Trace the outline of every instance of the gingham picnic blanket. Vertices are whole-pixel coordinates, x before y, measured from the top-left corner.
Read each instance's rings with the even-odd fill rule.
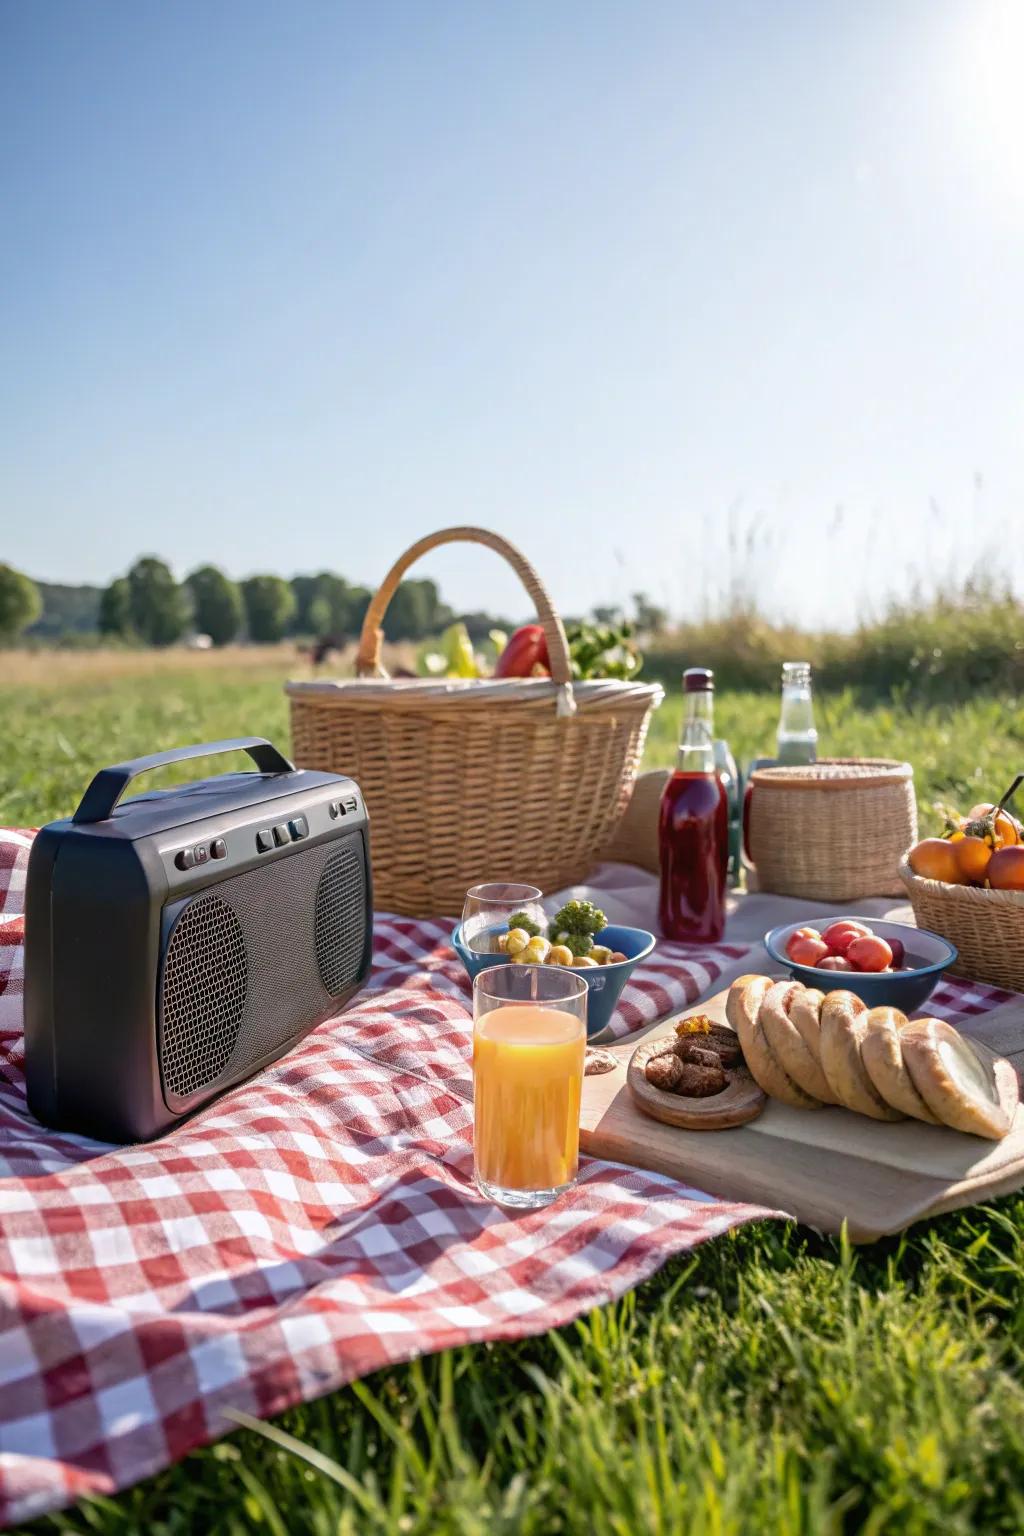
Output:
[[[521,1338],[561,1324],[631,1288],[675,1253],[769,1211],[715,1199],[670,1179],[587,1158],[577,1188],[545,1210],[511,1216],[481,1197],[471,1181],[470,989],[446,941],[450,925],[377,917],[371,985],[346,1012],[319,1027],[287,1057],[157,1143],[121,1148],[42,1128],[25,1109],[22,1038],[22,908],[30,834],[0,831],[0,1524],[25,1520],[83,1495],[121,1489],[230,1430],[229,1407],[266,1417],[390,1363],[471,1341]],[[687,948],[662,943],[625,990],[613,1029],[620,1034],[694,1001],[747,953],[740,945]]]

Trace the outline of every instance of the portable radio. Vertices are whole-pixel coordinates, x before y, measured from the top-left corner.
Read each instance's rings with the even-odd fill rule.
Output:
[[[250,737],[171,750],[102,770],[95,776],[73,817],[44,826],[32,844],[25,903],[25,1049],[29,1109],[44,1123],[108,1141],[150,1140],[282,1055],[318,1023],[339,1010],[366,980],[372,956],[372,900],[367,817],[360,791],[351,779],[325,772],[296,770],[269,741]],[[119,802],[134,778],[148,770],[240,748],[250,755],[258,771],[230,773]]]

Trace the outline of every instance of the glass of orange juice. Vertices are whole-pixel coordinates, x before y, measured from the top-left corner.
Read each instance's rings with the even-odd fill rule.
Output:
[[[578,1170],[579,1121],[586,1039],[587,984],[582,977],[561,968],[509,963],[484,970],[475,978],[473,1063],[475,1112],[474,1171],[479,1190],[497,1202],[522,1209],[546,1205],[574,1184]]]

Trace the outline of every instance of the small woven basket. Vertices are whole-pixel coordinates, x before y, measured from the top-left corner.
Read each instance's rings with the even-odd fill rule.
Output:
[[[573,683],[565,630],[539,577],[515,547],[493,532],[465,527],[443,530],[419,541],[395,563],[369,605],[360,640],[354,681],[288,683],[294,759],[301,766],[350,774],[359,783],[370,815],[375,906],[407,916],[457,915],[469,887],[484,880],[515,879],[551,891],[582,881],[608,842],[626,806],[642,753],[650,712],[664,697],[660,686],[613,680]],[[505,557],[523,581],[546,633],[552,678],[453,681],[389,679],[381,666],[382,624],[389,602],[406,571],[418,558],[440,545],[463,541],[483,544]]]
[[[842,902],[869,895],[903,894],[899,878],[900,859],[918,835],[912,765],[884,759],[828,759],[800,767],[769,766],[752,772],[747,839],[750,859],[756,868],[758,889],[825,902]]]
[[[926,928],[949,940],[958,949],[958,960],[949,968],[953,973],[1016,991],[1024,991],[1024,892],[1005,891],[951,884],[915,875],[905,857],[900,864],[900,874],[908,893],[918,927]]]

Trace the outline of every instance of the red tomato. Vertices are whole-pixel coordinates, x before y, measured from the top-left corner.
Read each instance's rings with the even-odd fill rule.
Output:
[[[847,952],[847,958],[856,969],[869,972],[880,972],[891,967],[893,955],[890,945],[883,939],[872,934],[854,939]]]
[[[905,958],[905,947],[902,941],[898,938],[893,937],[887,941],[892,952],[892,966],[894,970],[903,969]]]
[[[819,938],[802,937],[794,934],[787,945],[787,955],[794,964],[812,967],[817,966],[820,960],[828,956],[828,946]]]
[[[537,663],[550,671],[550,664],[546,638],[543,627],[537,623],[520,626],[512,635],[498,659],[494,673],[495,678],[530,677]]]
[[[794,931],[787,942],[787,955],[791,945],[798,940],[807,940],[820,941],[822,937],[819,931],[813,927],[805,926]]]
[[[845,956],[830,954],[818,961],[817,969],[828,971],[837,971],[852,972],[854,967]]]
[[[822,939],[834,954],[844,955],[855,938],[869,936],[871,930],[862,923],[847,919],[834,922],[827,927],[822,934]]]

